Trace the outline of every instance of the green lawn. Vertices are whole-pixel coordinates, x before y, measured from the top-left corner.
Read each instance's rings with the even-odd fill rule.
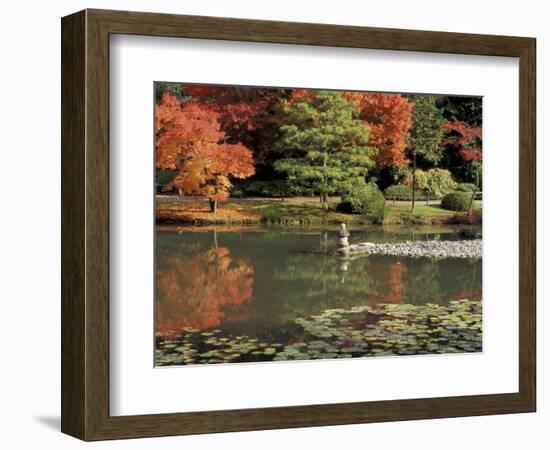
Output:
[[[345,214],[333,211],[326,211],[319,203],[305,203],[299,204],[280,202],[281,203],[263,205],[259,204],[250,207],[261,212],[265,222],[291,225],[298,224],[337,223],[345,222],[349,224],[369,224],[374,222],[371,217],[353,214]],[[388,212],[383,224],[430,224],[434,222],[441,223],[457,215],[456,212],[445,210],[436,205],[427,205],[417,204],[413,214],[410,205],[397,205],[387,204]]]
[[[366,225],[380,222],[372,217],[356,214],[346,214],[324,208],[320,203],[309,199],[301,199],[295,198],[282,201],[278,199],[242,199],[220,203],[217,214],[213,215],[209,213],[206,201],[177,202],[163,201],[157,203],[157,218],[162,217],[174,223],[192,223],[200,225],[214,224],[249,223],[264,223],[290,226],[301,225],[314,225],[346,223],[350,225]],[[417,203],[413,214],[410,204],[395,204],[387,203],[387,215],[382,223],[399,225],[408,224],[427,224],[460,223],[468,214],[443,209],[438,205],[429,205]]]
[[[456,212],[443,209],[437,205],[430,205],[416,204],[414,213],[411,212],[411,205],[388,205],[388,214],[385,220],[388,223],[430,223],[433,221],[443,221],[456,215]]]
[[[373,221],[366,216],[346,214],[333,211],[328,211],[322,207],[320,203],[296,203],[284,201],[283,202],[268,204],[257,204],[249,206],[253,209],[262,213],[263,220],[268,223],[288,225],[334,223],[345,222],[349,224],[369,224]]]

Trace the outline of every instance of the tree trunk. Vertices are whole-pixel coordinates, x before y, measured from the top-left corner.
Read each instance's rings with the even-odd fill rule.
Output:
[[[473,204],[474,199],[478,189],[479,179],[479,169],[476,169],[476,179],[475,188],[472,194],[468,208],[468,213],[471,213],[471,211]]]
[[[416,150],[413,150],[413,167],[412,188],[412,205],[411,212],[415,212],[415,205],[416,185]]]
[[[477,187],[476,187],[473,192],[471,197],[470,200],[468,208],[468,213],[471,213],[472,208],[474,199],[477,192]]]
[[[217,210],[218,202],[217,200],[209,199],[210,212],[214,214],[216,214]]]
[[[328,158],[326,154],[324,155],[323,164],[323,170],[322,183],[325,188],[325,190],[328,186],[327,178],[326,178],[327,158]],[[327,200],[327,196],[326,192],[322,192],[324,193],[321,193],[321,202],[324,206]]]

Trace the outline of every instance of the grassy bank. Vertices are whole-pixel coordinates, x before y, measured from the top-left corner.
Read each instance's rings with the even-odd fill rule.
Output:
[[[333,224],[344,222],[350,225],[366,225],[378,223],[378,219],[363,215],[341,213],[323,208],[321,204],[310,199],[290,199],[283,201],[279,199],[241,199],[228,201],[221,203],[216,214],[211,213],[206,200],[189,198],[184,201],[174,201],[158,200],[156,206],[156,218],[158,224],[203,225],[273,224],[291,226]],[[458,213],[446,210],[437,205],[417,204],[413,214],[409,204],[387,204],[387,214],[382,224],[396,225],[407,224],[456,224],[479,223],[479,214]]]

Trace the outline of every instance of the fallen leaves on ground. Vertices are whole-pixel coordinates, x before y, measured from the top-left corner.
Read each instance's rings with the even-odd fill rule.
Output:
[[[221,204],[215,214],[211,212],[208,203],[192,202],[175,205],[163,205],[156,210],[156,217],[157,223],[185,223],[198,225],[219,224],[239,224],[256,223],[260,222],[262,214],[243,205],[231,204]]]

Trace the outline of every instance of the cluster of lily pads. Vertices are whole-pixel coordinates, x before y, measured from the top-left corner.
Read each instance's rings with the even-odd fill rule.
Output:
[[[376,307],[360,306],[349,309],[328,309],[317,315],[294,319],[300,331],[289,343],[269,342],[243,335],[226,335],[218,329],[203,332],[187,327],[176,337],[171,339],[159,337],[157,341],[155,360],[156,366],[201,364],[343,358],[360,357],[478,352],[482,350],[482,309],[480,301],[454,300],[447,305],[428,304],[424,305],[398,304],[384,304]]]
[[[185,328],[182,333],[175,339],[161,339],[157,344],[155,362],[156,366],[199,364],[262,361],[272,360],[274,355],[283,348],[283,344],[277,343],[269,344],[247,336],[222,336],[220,329],[204,332],[191,328]]]

